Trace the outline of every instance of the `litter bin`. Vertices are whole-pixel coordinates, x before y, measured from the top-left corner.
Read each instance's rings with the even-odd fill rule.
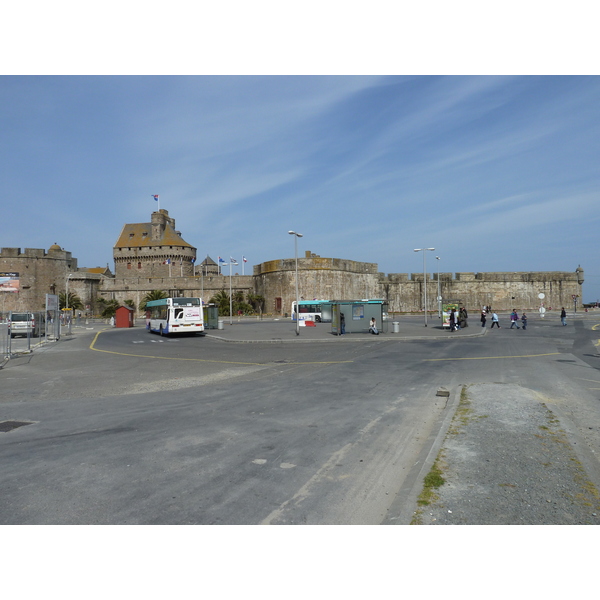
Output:
[[[222,319],[218,319],[218,328],[219,330],[223,330],[224,328],[224,320]]]
[[[393,322],[393,333],[399,333],[400,331],[400,323],[398,322]]]

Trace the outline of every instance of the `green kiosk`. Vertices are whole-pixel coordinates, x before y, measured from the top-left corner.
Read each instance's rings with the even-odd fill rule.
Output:
[[[387,302],[381,299],[365,299],[361,300],[333,300],[323,304],[323,313],[327,304],[327,310],[331,312],[332,333],[339,335],[341,334],[340,322],[342,313],[344,315],[345,329],[345,334],[354,333],[369,333],[370,322],[373,317],[376,322],[376,328],[381,333],[388,333],[387,308]]]

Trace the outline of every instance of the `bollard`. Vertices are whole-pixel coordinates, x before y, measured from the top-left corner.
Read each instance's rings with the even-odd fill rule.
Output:
[[[400,323],[398,322],[393,322],[393,333],[399,333],[400,331]]]

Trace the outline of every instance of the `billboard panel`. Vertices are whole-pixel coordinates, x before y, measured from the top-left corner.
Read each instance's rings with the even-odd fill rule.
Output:
[[[10,292],[14,293],[19,292],[20,288],[19,273],[15,272],[0,272],[0,292]]]

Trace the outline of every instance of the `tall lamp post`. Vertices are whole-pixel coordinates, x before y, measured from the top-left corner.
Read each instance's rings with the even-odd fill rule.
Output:
[[[230,270],[230,278],[229,276],[230,282],[230,325],[232,325],[232,321],[233,317],[232,312],[232,266],[235,265],[237,266],[239,263],[230,256],[230,264],[229,262]]]
[[[423,264],[424,282],[423,286],[424,292],[424,324],[427,328],[427,295],[426,264],[426,251],[434,251],[436,248],[423,248],[421,249],[414,249],[414,253],[415,252],[423,251]]]
[[[73,273],[69,273],[67,276],[66,281],[65,303],[65,309],[68,310],[69,306],[69,280]]]
[[[287,233],[294,236],[295,248],[295,281],[296,303],[296,335],[299,335],[299,301],[298,278],[298,260],[297,241],[299,237],[302,237],[302,234],[301,234],[291,230]]]
[[[69,312],[68,314],[69,306],[69,280],[73,273],[69,273],[66,278],[65,301],[65,308],[64,317],[67,321],[67,332],[70,336],[71,332],[71,321],[69,318]],[[59,321],[60,323],[60,318]]]
[[[442,319],[441,318],[442,314],[441,307],[442,309],[442,302],[440,282],[440,263],[439,261],[441,260],[439,256],[435,256],[436,260],[438,261],[437,286],[438,294],[437,292],[438,308],[438,318]]]

